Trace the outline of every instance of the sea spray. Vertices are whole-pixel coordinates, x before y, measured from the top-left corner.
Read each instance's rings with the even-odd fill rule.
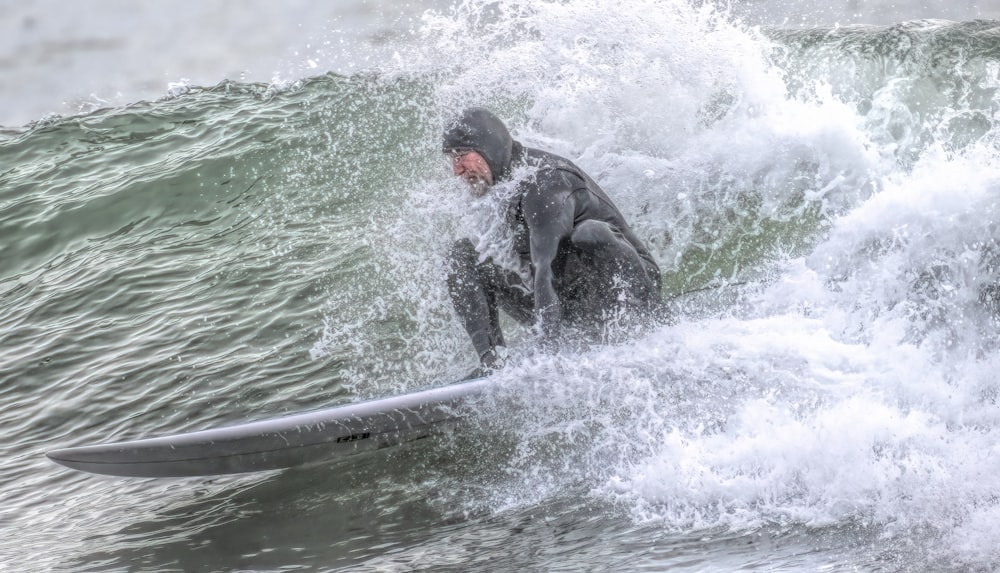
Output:
[[[992,236],[995,150],[996,64],[982,47],[989,34],[932,23],[807,34],[742,30],[711,9],[654,1],[623,12],[588,2],[481,5],[467,1],[448,14],[427,16],[424,30],[431,48],[393,66],[437,75],[436,97],[443,114],[466,105],[493,105],[507,118],[517,139],[568,155],[602,182],[653,248],[675,292],[721,280],[764,279],[735,316],[667,327],[626,345],[532,357],[498,377],[508,402],[496,412],[517,437],[511,484],[496,491],[501,507],[533,502],[581,482],[630,508],[637,520],[657,520],[669,528],[757,528],[772,523],[821,528],[851,523],[875,527],[901,552],[915,551],[925,559],[949,558],[957,528],[981,542],[960,551],[985,555],[991,529],[974,530],[993,510],[992,483],[980,481],[997,469],[982,452],[991,450],[996,390],[988,378],[997,323],[982,305],[981,290],[996,280]],[[828,51],[850,64],[851,75],[822,64]],[[931,541],[923,550],[904,541],[910,534]]]

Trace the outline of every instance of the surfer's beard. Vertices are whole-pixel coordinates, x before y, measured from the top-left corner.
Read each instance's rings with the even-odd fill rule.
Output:
[[[480,198],[486,195],[491,186],[484,178],[477,178],[475,179],[466,181],[468,185],[470,194],[476,198]]]

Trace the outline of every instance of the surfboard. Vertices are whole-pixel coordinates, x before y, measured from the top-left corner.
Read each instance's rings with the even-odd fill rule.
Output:
[[[468,399],[482,392],[488,382],[484,377],[450,385],[386,398],[338,406],[320,410],[226,427],[123,442],[65,448],[51,451],[46,454],[49,459],[72,469],[99,474],[134,477],[184,477],[232,474],[289,468],[422,439],[454,428],[468,412],[461,407]]]

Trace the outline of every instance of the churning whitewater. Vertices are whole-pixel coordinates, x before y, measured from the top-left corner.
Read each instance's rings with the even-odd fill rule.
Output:
[[[613,8],[595,0],[471,2],[425,14],[393,56],[354,76],[326,74],[279,86],[224,81],[213,87],[188,86],[160,100],[43,121],[0,134],[0,233],[5,245],[0,271],[3,454],[0,484],[9,536],[0,541],[0,568],[63,570],[669,570],[990,571],[1000,566],[1000,410],[995,372],[1000,371],[1000,23],[925,21],[815,29],[750,28],[716,7],[673,0],[641,0]],[[439,151],[443,119],[470,105],[487,106],[508,122],[519,141],[572,158],[610,194],[658,261],[673,313],[671,323],[641,330],[613,324],[602,342],[567,340],[556,354],[537,353],[532,332],[507,323],[511,357],[460,436],[365,455],[360,461],[234,478],[167,481],[96,478],[59,469],[43,458],[50,449],[214,427],[424,388],[457,380],[476,360],[450,305],[444,279],[448,246],[467,235],[499,260],[509,247],[502,230],[485,224],[497,204],[469,197]]]

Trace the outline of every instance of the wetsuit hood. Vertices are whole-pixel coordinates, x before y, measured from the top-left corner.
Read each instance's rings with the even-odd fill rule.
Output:
[[[516,151],[521,148],[520,144],[514,141],[504,123],[494,114],[484,108],[469,108],[447,125],[443,137],[443,152],[469,150],[476,151],[484,158],[490,169],[495,182],[510,177],[511,167]]]

